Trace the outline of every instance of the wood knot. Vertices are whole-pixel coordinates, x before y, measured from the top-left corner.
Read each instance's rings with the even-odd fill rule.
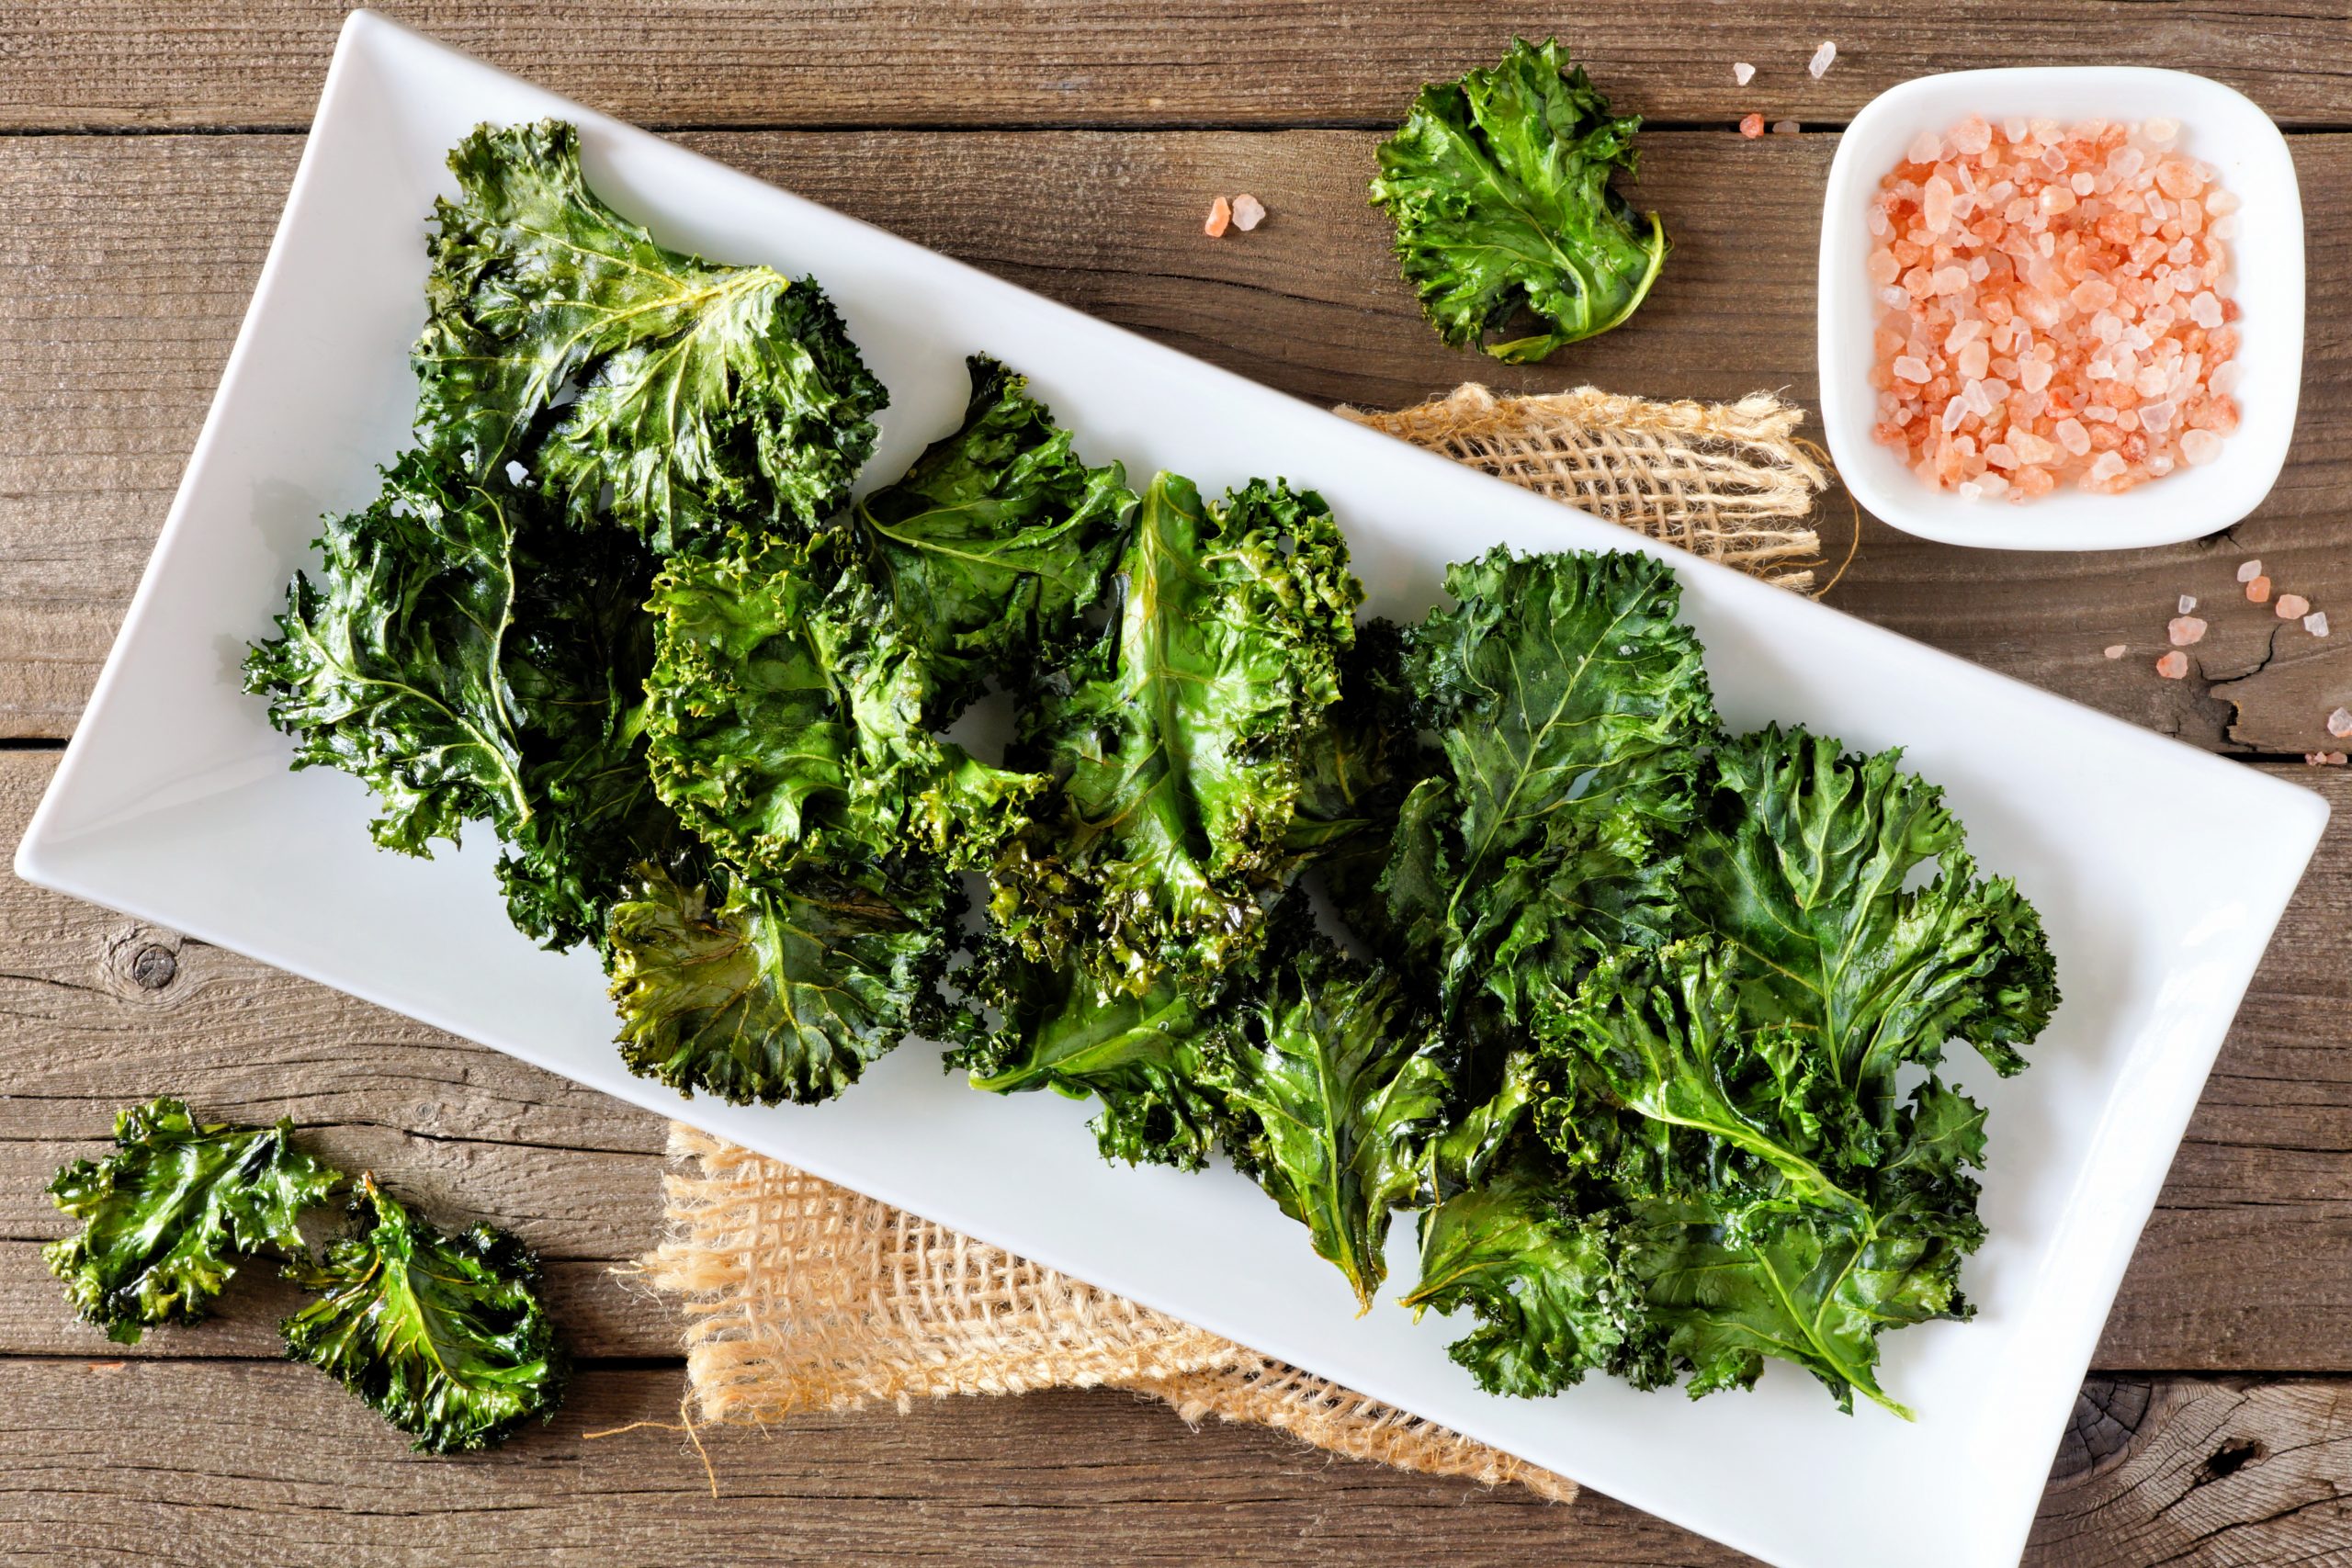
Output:
[[[2086,1480],[2113,1469],[2130,1454],[2143,1426],[2148,1426],[2155,1389],[2149,1380],[2094,1377],[2086,1380],[2080,1391],[2049,1476],[2052,1486]]]
[[[133,924],[108,935],[99,962],[103,988],[118,998],[133,1002],[160,1001],[178,979],[183,939],[176,933],[163,929]]]
[[[130,961],[130,976],[141,987],[148,990],[160,990],[170,984],[177,974],[177,959],[172,952],[159,944],[151,943],[140,949]]]

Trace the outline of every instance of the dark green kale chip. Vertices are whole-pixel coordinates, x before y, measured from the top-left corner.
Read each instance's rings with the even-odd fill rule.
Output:
[[[99,1161],[77,1160],[59,1170],[48,1190],[59,1208],[84,1224],[79,1232],[46,1245],[42,1255],[78,1313],[120,1343],[137,1343],[147,1325],[200,1321],[234,1273],[241,1257],[267,1249],[293,1257],[305,1251],[297,1223],[303,1211],[326,1200],[344,1178],[290,1145],[291,1122],[259,1128],[197,1123],[181,1100],[162,1098],[117,1114],[114,1151]]]
[[[317,1297],[282,1325],[288,1357],[324,1370],[427,1453],[448,1454],[491,1448],[530,1421],[550,1419],[561,1398],[569,1365],[540,1297],[537,1260],[513,1237],[484,1224],[454,1236],[439,1231],[363,1177],[354,1198],[351,1229],[313,1261],[307,1257],[288,1268],[287,1276]]]

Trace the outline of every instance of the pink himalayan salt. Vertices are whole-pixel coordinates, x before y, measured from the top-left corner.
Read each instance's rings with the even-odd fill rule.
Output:
[[[1742,118],[1738,125],[1739,135],[1748,139],[1759,139],[1765,132],[1765,121],[1760,113],[1751,113]],[[1891,271],[1884,281],[1892,283],[1894,275]]]
[[[2306,631],[2313,637],[2324,638],[2329,636],[2330,629],[2327,616],[2324,612],[2316,611],[2303,617],[2302,624]]]
[[[2111,494],[2215,457],[2240,417],[2234,401],[2237,306],[2228,296],[2229,254],[2213,224],[2240,205],[2206,166],[2177,150],[2178,125],[2011,118],[1994,124],[1974,116],[1944,136],[1922,132],[1883,182],[1870,215],[1868,273],[1881,302],[1871,385],[1879,399],[1873,434],[1933,486],[2028,501],[2065,484]]]
[[[2278,618],[2286,620],[2300,620],[2310,613],[2311,606],[2304,596],[2293,593],[2285,593],[2278,596],[2274,604],[2274,610]]]
[[[2340,706],[2329,714],[2325,721],[2325,728],[2331,735],[2339,738],[2352,735],[2352,710]]]
[[[1231,209],[1234,227],[1245,232],[1252,231],[1261,223],[1267,215],[1267,210],[1260,200],[1252,195],[1245,193],[1233,197]]]
[[[2186,676],[2188,667],[2188,656],[2181,651],[2174,650],[2160,657],[2155,662],[2155,671],[2161,677],[2170,680],[2180,680]]]
[[[1212,238],[1222,237],[1227,231],[1232,218],[1232,208],[1227,198],[1221,195],[1215,198],[1204,229],[1204,233]]]
[[[1732,67],[1736,84],[1743,86],[1747,85],[1754,77],[1757,69],[1750,63],[1740,62],[1736,63]]]
[[[2126,644],[2109,645],[2103,651],[2105,658],[2110,660],[2120,660],[2128,650]]]
[[[2167,630],[2169,642],[2176,648],[2189,646],[2200,640],[2208,629],[2208,624],[2199,617],[2184,615],[2173,619],[2168,625]]]
[[[2177,599],[2177,613],[2185,615],[2194,611],[2199,602],[2195,595],[2182,594]]]
[[[2250,582],[2256,577],[2262,575],[2263,565],[2259,558],[2242,562],[2236,570],[2236,581],[2242,583]]]
[[[2341,752],[2312,752],[2304,754],[2305,763],[2312,765],[2345,765],[2347,761],[2347,754]]]
[[[1793,135],[1798,133],[1801,128],[1799,122],[1792,118],[1784,118],[1772,123],[1770,130],[1774,135]]]
[[[2255,604],[2263,604],[2268,602],[2272,590],[2272,580],[2266,574],[2255,578],[2245,585],[2245,595],[2248,601]]]
[[[1810,76],[1817,80],[1823,77],[1836,58],[1837,47],[1836,42],[1825,40],[1817,49],[1808,62],[1807,70]]]

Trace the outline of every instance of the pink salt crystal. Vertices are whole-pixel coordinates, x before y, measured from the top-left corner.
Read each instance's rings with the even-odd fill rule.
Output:
[[[2109,645],[2104,650],[2104,658],[2112,660],[2120,660],[2128,650],[2126,644]]]
[[[1894,375],[1898,378],[1917,383],[1926,383],[1930,378],[1931,373],[1924,360],[1915,356],[1905,355],[1895,358],[1892,367]]]
[[[2106,485],[2122,475],[2126,467],[2122,458],[2112,450],[2101,453],[2092,463],[2086,473],[2086,480],[2093,485]]]
[[[1778,135],[1793,135],[1798,133],[1800,130],[1799,122],[1792,118],[1784,118],[1772,123],[1770,129],[1772,133]]]
[[[1917,164],[1932,164],[1939,158],[1942,146],[1941,141],[1933,131],[1922,131],[1909,145],[1906,151],[1907,161]]]
[[[2285,620],[2300,620],[2310,612],[2310,604],[2304,596],[2290,592],[2279,595],[2275,603],[2274,609],[2278,618]]]
[[[1956,151],[1972,157],[1984,153],[1990,146],[1993,133],[1989,125],[1981,116],[1971,116],[1951,131],[1951,142]]]
[[[1939,174],[1929,177],[1923,186],[1922,202],[1922,215],[1930,233],[1940,235],[1949,230],[1951,223],[1954,190],[1952,186]]]
[[[2328,715],[2325,723],[2326,729],[2333,736],[2339,738],[2352,735],[2352,710],[2340,706]]]
[[[1738,125],[1739,135],[1747,139],[1758,139],[1765,133],[1765,122],[1760,113],[1751,113],[1743,117]]]
[[[2089,434],[2083,424],[2076,419],[2070,418],[2058,422],[2053,431],[2060,444],[2069,452],[2078,457],[2087,454],[2091,446]]]
[[[1262,222],[1267,214],[1264,205],[1252,195],[1245,193],[1233,197],[1232,213],[1234,226],[1246,232],[1252,231]]]
[[[2168,144],[2177,136],[2179,128],[2177,122],[2167,118],[2156,117],[2143,121],[2140,127],[2141,134],[2153,144],[2162,146]]]
[[[1824,41],[1809,60],[1807,66],[1808,73],[1815,80],[1822,78],[1836,58],[1838,45],[1833,41]]]
[[[2184,433],[2179,442],[2181,455],[2189,464],[2199,466],[2212,462],[2220,454],[2222,443],[2220,438],[2210,431],[2201,429],[2193,429]]]
[[[2324,611],[2316,611],[2303,617],[2302,624],[2305,629],[2312,637],[2324,638],[2329,636],[2328,617]]]
[[[2185,615],[2194,611],[2197,606],[2198,601],[2194,595],[2181,594],[2177,601],[2177,613]]]
[[[1215,198],[1207,219],[1204,226],[1204,231],[1210,237],[1221,237],[1226,233],[1232,218],[1232,208],[1227,197],[1221,195]]]
[[[2236,571],[2236,581],[2242,583],[2249,582],[2262,574],[2262,563],[2258,558],[2241,563]]]
[[[2248,601],[2255,604],[2265,604],[2270,599],[2272,589],[2272,581],[2267,574],[2255,578],[2245,585],[2245,595]]]
[[[1741,62],[1734,64],[1732,69],[1736,85],[1744,86],[1751,81],[1757,70],[1751,63]]]
[[[2160,657],[2155,662],[2155,671],[2163,678],[2169,680],[2180,680],[2186,677],[2188,667],[2188,656],[2177,649]]]
[[[2208,623],[2194,615],[2182,615],[2170,621],[2167,629],[2169,641],[2176,648],[2192,645],[2200,640],[2208,629]]]

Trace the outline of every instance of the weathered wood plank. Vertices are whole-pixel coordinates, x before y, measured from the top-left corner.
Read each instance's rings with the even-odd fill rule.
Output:
[[[1541,367],[1515,369],[1445,349],[1420,323],[1386,256],[1380,218],[1360,199],[1372,138],[1353,131],[1272,133],[696,134],[686,143],[1087,310],[1315,401],[1396,406],[1471,378],[1521,389],[1584,381],[1650,395],[1730,398],[1761,386],[1813,394],[1813,232],[1831,140],[1663,132],[1649,139],[1642,191],[1672,218],[1679,247],[1657,292],[1633,323]],[[0,228],[0,266],[28,283],[0,301],[0,735],[68,734],[146,557],[243,310],[300,147],[295,137],[0,138],[0,209],[45,217]],[[1930,545],[1872,525],[1833,603],[1982,663],[2206,747],[2298,753],[2325,747],[2324,716],[2352,694],[2352,340],[2328,324],[2352,319],[2352,232],[2317,224],[2310,232],[2312,327],[2297,445],[2278,489],[2254,517],[2218,538],[2158,550],[2058,556],[1971,552]],[[2256,554],[2278,580],[2346,624],[2324,643],[2235,600],[2234,565]],[[2352,136],[2306,136],[2294,143],[2312,211],[2352,202]],[[2154,676],[2164,625],[2183,592],[2220,608],[2188,682]],[[1257,233],[1210,243],[1197,230],[1208,193],[1249,187],[1274,214]],[[1831,537],[1842,544],[1840,502],[1824,512]]]
[[[963,1400],[896,1413],[806,1416],[763,1433],[705,1433],[720,1498],[682,1435],[650,1428],[592,1440],[585,1435],[640,1421],[677,1422],[678,1370],[585,1370],[554,1424],[489,1455],[452,1461],[415,1456],[371,1415],[311,1369],[285,1363],[133,1362],[100,1371],[78,1359],[0,1362],[0,1551],[12,1563],[202,1565],[244,1561],[478,1563],[804,1564],[988,1562],[1024,1565],[1102,1563],[1105,1520],[1117,1519],[1119,1563],[1595,1563],[1722,1568],[1748,1560],[1601,1497],[1560,1509],[1514,1487],[1492,1492],[1332,1458],[1263,1429],[1187,1429],[1166,1411],[1114,1393]]]
[[[349,1168],[368,1168],[452,1217],[484,1217],[514,1229],[553,1261],[570,1329],[588,1355],[663,1354],[676,1341],[661,1308],[606,1269],[648,1249],[658,1223],[659,1120],[518,1063],[218,949],[182,940],[11,880],[0,883],[0,1080],[10,1091],[0,1102],[0,1353],[75,1354],[96,1341],[58,1310],[35,1246],[63,1229],[40,1190],[55,1166],[97,1148],[119,1105],[165,1091],[192,1097],[206,1113],[258,1121],[291,1114],[326,1156]],[[2211,1371],[2352,1371],[2352,1055],[2344,1051],[2343,975],[2352,971],[2352,773],[2290,767],[2270,771],[2320,786],[2338,809],[2334,827],[2273,947],[2223,1054],[2106,1330],[2098,1365]],[[53,764],[47,753],[0,753],[0,842],[14,841]],[[159,1354],[243,1355],[266,1348],[275,1305],[255,1309],[256,1328],[158,1337]]]
[[[0,1360],[0,1550],[11,1562],[211,1564],[268,1552],[274,1560],[788,1564],[967,1560],[979,1542],[995,1563],[1101,1563],[1103,1520],[1116,1517],[1121,1563],[1283,1561],[1306,1564],[1600,1564],[1722,1568],[1751,1561],[1594,1494],[1560,1508],[1513,1487],[1491,1491],[1332,1459],[1263,1429],[1215,1427],[1190,1432],[1164,1410],[1117,1393],[1057,1393],[919,1405],[913,1412],[804,1416],[764,1433],[703,1433],[720,1498],[680,1433],[650,1428],[590,1438],[632,1422],[675,1422],[680,1374],[673,1369],[586,1369],[556,1422],[489,1455],[449,1461],[414,1456],[371,1416],[310,1369],[278,1362],[125,1362],[98,1359]],[[2344,1380],[2170,1380],[2092,1385],[2044,1503],[2027,1561],[2036,1568],[2128,1568],[2335,1561],[2352,1547],[2352,1508],[2337,1489],[2352,1456],[2352,1388]]]
[[[1422,81],[1493,62],[1513,33],[1562,37],[1621,105],[1658,119],[1730,122],[1745,112],[1840,121],[1885,87],[1921,73],[1966,66],[2066,63],[2141,64],[2198,70],[2242,88],[2283,122],[2344,124],[2351,78],[2343,11],[2326,0],[2279,0],[2256,10],[2218,0],[2152,7],[2110,0],[2030,10],[2006,0],[1891,8],[1860,0],[1756,0],[1669,26],[1639,0],[1593,0],[1570,13],[1532,6],[1464,6],[1445,0],[1362,0],[1339,9],[1298,0],[1275,6],[991,0],[943,12],[910,0],[877,4],[533,0],[488,7],[453,0],[389,0],[381,8],[448,42],[610,113],[655,125],[1393,124]],[[151,0],[34,0],[12,7],[0,56],[0,124],[16,129],[307,125],[345,6],[337,0],[233,0],[192,12]],[[1839,43],[1838,64],[1817,83],[1804,63],[1825,37]],[[1734,85],[1735,59],[1759,67],[1750,88]]]

